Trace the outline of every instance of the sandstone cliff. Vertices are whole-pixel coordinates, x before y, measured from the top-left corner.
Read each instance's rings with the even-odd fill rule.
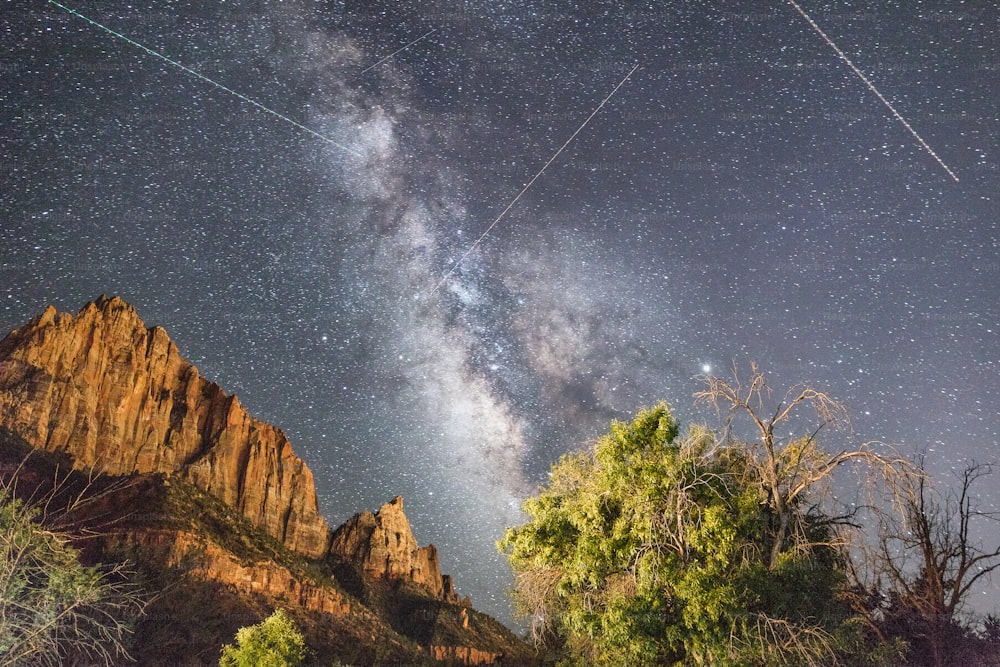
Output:
[[[318,511],[313,475],[278,428],[251,417],[235,398],[198,374],[161,327],[147,328],[134,309],[120,298],[102,297],[71,316],[50,308],[0,341],[0,483],[9,474],[19,475],[26,497],[42,496],[70,459],[75,467],[105,471],[109,490],[93,489],[92,522],[71,520],[95,563],[133,555],[151,579],[179,577],[140,624],[145,664],[169,664],[193,658],[211,660],[239,626],[262,619],[276,606],[289,607],[325,660],[336,658],[364,665],[398,664],[433,659],[453,664],[490,664],[502,656],[506,664],[535,664],[528,648],[498,622],[471,609],[469,599],[459,600],[448,576],[442,576],[435,546],[418,547],[398,496],[375,513],[362,512],[333,533]],[[90,487],[90,475],[73,471],[80,494]],[[51,452],[28,457],[31,448]]]
[[[424,663],[431,659],[455,666],[492,664],[499,658],[509,665],[534,665],[530,648],[495,621],[468,608],[425,594],[423,588],[380,577],[367,579],[362,600],[329,575],[323,562],[303,558],[261,531],[219,499],[182,480],[157,474],[92,477],[84,471],[68,471],[65,455],[32,452],[28,444],[0,428],[0,485],[10,485],[25,502],[44,500],[49,527],[70,535],[86,563],[113,563],[128,559],[142,586],[157,593],[142,617],[135,620],[135,641],[130,651],[139,664],[155,667],[183,664],[215,664],[221,644],[229,642],[239,627],[259,622],[278,606],[288,611],[302,631],[318,665],[338,660],[346,664],[379,666]]]
[[[235,397],[199,375],[198,369],[183,358],[162,327],[147,328],[133,307],[118,297],[101,297],[74,315],[57,313],[51,306],[38,317],[0,341],[0,426],[19,435],[35,448],[70,454],[80,467],[95,467],[112,474],[159,472],[180,477],[219,498],[289,548],[311,558],[361,558],[365,571],[373,576],[410,579],[441,599],[454,595],[448,579],[442,577],[434,545],[418,549],[399,498],[375,515],[366,513],[352,519],[335,542],[329,527],[318,511],[313,475],[278,428],[251,417]]]
[[[397,497],[385,504],[374,514],[366,511],[356,515],[335,531],[332,539],[331,554],[338,558],[358,564],[367,576],[389,579],[407,579],[418,585],[425,587],[432,595],[450,602],[460,602],[451,586],[450,577],[441,575],[436,547],[432,545],[420,548],[414,538],[408,521],[403,511],[403,498]]]
[[[261,528],[294,550],[316,558],[328,549],[329,527],[319,514],[312,473],[294,453],[281,430],[250,417],[235,396],[228,396],[218,385],[202,378],[195,367],[183,359],[162,327],[147,328],[132,307],[119,298],[101,298],[83,308],[75,317],[48,308],[42,315],[0,342],[0,425],[20,435],[34,447],[69,453],[80,466],[98,468],[112,474],[136,472],[161,472],[181,476],[229,504]]]

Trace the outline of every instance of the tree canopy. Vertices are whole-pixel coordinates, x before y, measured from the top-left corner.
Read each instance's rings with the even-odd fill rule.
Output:
[[[850,615],[848,606],[837,595],[844,581],[844,568],[829,517],[807,503],[808,494],[798,490],[781,508],[795,521],[785,521],[775,508],[774,484],[746,446],[717,442],[714,433],[698,426],[683,433],[666,403],[640,412],[631,423],[615,422],[592,450],[564,456],[551,470],[548,485],[522,506],[530,521],[507,531],[499,545],[508,555],[516,577],[515,600],[521,613],[531,617],[537,640],[561,647],[565,662],[614,665],[677,664],[748,665],[829,663],[837,645],[837,634]],[[784,445],[788,459],[804,447],[800,440]]]
[[[1000,545],[976,537],[1000,517],[977,503],[971,487],[993,470],[990,465],[970,463],[960,477],[958,489],[942,496],[932,489],[921,461],[904,460],[879,444],[832,448],[819,437],[847,424],[846,409],[827,395],[806,385],[793,386],[775,404],[763,374],[753,365],[748,379],[706,377],[706,388],[695,397],[716,407],[721,421],[715,430],[698,424],[682,430],[666,402],[640,412],[630,423],[616,421],[592,448],[563,456],[550,470],[548,483],[522,505],[528,522],[507,530],[497,546],[508,558],[515,576],[514,599],[518,613],[530,618],[534,641],[558,664],[759,666],[786,665],[1000,665],[1000,620],[962,615],[970,591],[1000,566]],[[837,502],[833,473],[850,463],[861,463],[869,474],[858,478],[857,503],[846,507]]]

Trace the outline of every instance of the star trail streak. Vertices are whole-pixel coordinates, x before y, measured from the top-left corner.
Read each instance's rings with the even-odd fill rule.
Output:
[[[954,181],[958,182],[959,178],[944,162],[938,155],[882,94],[866,76],[836,44],[832,41],[811,17],[793,0],[788,1],[821,37],[851,69],[891,112],[894,117],[907,129],[925,150],[929,153]]]
[[[618,90],[632,75],[638,68],[640,64],[636,64],[591,113],[564,143],[529,181],[507,206],[458,260],[436,285],[431,294],[437,292],[440,288],[461,264],[488,235],[543,173],[597,114]]]
[[[436,31],[436,29],[432,29],[426,33],[410,42],[399,49],[389,54],[363,70],[358,75],[358,76],[362,75],[380,65],[389,59],[424,39]]]
[[[358,157],[365,158],[366,156],[266,106],[158,52],[72,9],[53,0],[47,0],[52,4],[110,34],[173,66],[206,82],[225,92],[262,110],[296,127],[321,140]]]

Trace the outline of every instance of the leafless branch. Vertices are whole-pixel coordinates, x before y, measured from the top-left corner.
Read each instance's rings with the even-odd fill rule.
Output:
[[[79,534],[94,534],[82,530],[82,518],[73,514],[92,509],[91,505],[122,485],[112,481],[98,487],[94,474],[79,482],[72,472],[61,473],[56,470],[51,481],[35,485],[18,500],[16,491],[25,469],[25,458],[11,477],[0,481],[0,641],[0,667],[24,664],[54,665],[63,663],[67,656],[75,656],[89,664],[117,664],[128,658],[126,640],[130,632],[129,621],[142,613],[148,600],[130,580],[127,564],[88,568],[82,565],[71,543]],[[68,526],[77,528],[73,535],[65,531]]]
[[[775,530],[768,552],[768,566],[774,567],[782,550],[789,548],[789,541],[800,546],[807,542],[798,507],[805,496],[831,496],[828,488],[821,491],[821,487],[828,484],[836,470],[849,463],[862,463],[889,476],[904,474],[904,462],[900,457],[880,455],[868,444],[852,449],[844,448],[834,454],[828,454],[817,439],[822,430],[849,427],[850,422],[846,408],[827,394],[806,385],[797,385],[787,390],[773,408],[767,409],[767,402],[772,394],[763,371],[753,362],[748,380],[742,378],[738,368],[734,366],[732,379],[705,376],[706,388],[696,394],[696,401],[713,405],[720,416],[725,412],[724,433],[732,439],[735,420],[742,418],[749,422],[752,440],[740,444],[752,457],[752,465],[767,496],[767,503],[775,518]],[[804,435],[796,436],[792,431],[803,408],[811,408],[814,422]]]

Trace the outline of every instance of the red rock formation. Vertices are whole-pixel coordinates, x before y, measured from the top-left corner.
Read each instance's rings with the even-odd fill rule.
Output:
[[[408,579],[425,588],[434,596],[450,602],[457,602],[457,596],[452,588],[450,578],[441,575],[436,547],[432,545],[420,548],[414,538],[408,521],[403,511],[403,499],[397,496],[391,501],[383,505],[376,513],[364,512],[357,514],[334,532],[330,552],[336,558],[359,564],[367,576],[392,579]]]
[[[178,475],[225,501],[261,528],[296,551],[315,558],[324,555],[329,545],[329,527],[318,511],[312,472],[295,454],[281,430],[249,416],[236,397],[227,395],[218,385],[201,378],[196,368],[182,358],[162,327],[147,328],[132,307],[119,298],[101,298],[83,308],[75,317],[48,308],[42,315],[0,342],[0,425],[14,431],[37,448],[70,453],[80,467],[97,467],[110,473],[159,472]]]
[[[69,453],[80,467],[96,467],[109,473],[158,472],[179,476],[219,498],[292,549],[315,559],[328,555],[357,560],[371,576],[410,579],[440,599],[458,600],[449,578],[442,578],[435,546],[418,547],[398,497],[373,515],[369,511],[356,516],[333,535],[318,510],[312,471],[293,452],[289,441],[278,428],[251,417],[237,399],[202,377],[160,327],[147,328],[133,307],[118,297],[101,297],[74,316],[47,308],[42,315],[0,340],[0,427],[8,428],[37,448]]]
[[[109,473],[158,472],[179,476],[219,498],[288,547],[311,558],[332,557],[357,561],[370,576],[408,579],[446,601],[459,601],[449,578],[442,576],[435,546],[418,547],[398,496],[375,514],[365,512],[354,517],[333,535],[318,510],[313,475],[278,428],[250,417],[237,399],[202,377],[160,327],[147,328],[132,306],[118,298],[101,297],[74,316],[47,308],[42,315],[0,340],[0,425],[16,433],[36,448],[69,453],[79,467],[96,467]]]
[[[448,646],[432,645],[426,648],[428,654],[436,661],[449,662],[456,662],[467,665],[491,665],[502,659],[502,654],[485,651],[471,647],[459,646]]]
[[[289,548],[312,559],[333,559],[358,563],[368,576],[411,581],[439,600],[470,607],[469,599],[460,600],[449,577],[441,575],[436,547],[418,547],[398,496],[375,513],[362,512],[333,533],[318,511],[313,475],[278,428],[251,417],[235,397],[200,376],[197,369],[184,359],[162,327],[147,328],[134,309],[119,298],[101,297],[72,316],[49,307],[38,317],[0,341],[0,428],[9,430],[37,449],[67,453],[79,468],[96,468],[112,474],[159,473],[182,478],[220,499]],[[196,553],[199,560],[192,574],[228,584],[241,592],[285,600],[309,610],[341,617],[358,617],[375,629],[381,621],[372,611],[316,578],[298,578],[289,569],[266,559],[246,563],[222,546],[186,531],[150,529],[118,533],[119,540],[168,552],[167,564],[180,564]],[[423,650],[436,658],[472,665],[491,663],[501,654],[466,646],[431,646]],[[463,609],[458,626],[471,633],[468,613]],[[511,647],[522,649],[511,634]]]
[[[272,599],[280,599],[297,605],[306,610],[323,612],[336,616],[364,616],[368,610],[352,608],[350,601],[333,588],[316,585],[297,577],[286,568],[269,561],[243,562],[217,545],[190,533],[170,530],[148,530],[119,535],[107,534],[102,538],[110,545],[116,543],[140,546],[164,554],[166,565],[183,566],[188,574],[226,584],[245,594],[262,594]]]

